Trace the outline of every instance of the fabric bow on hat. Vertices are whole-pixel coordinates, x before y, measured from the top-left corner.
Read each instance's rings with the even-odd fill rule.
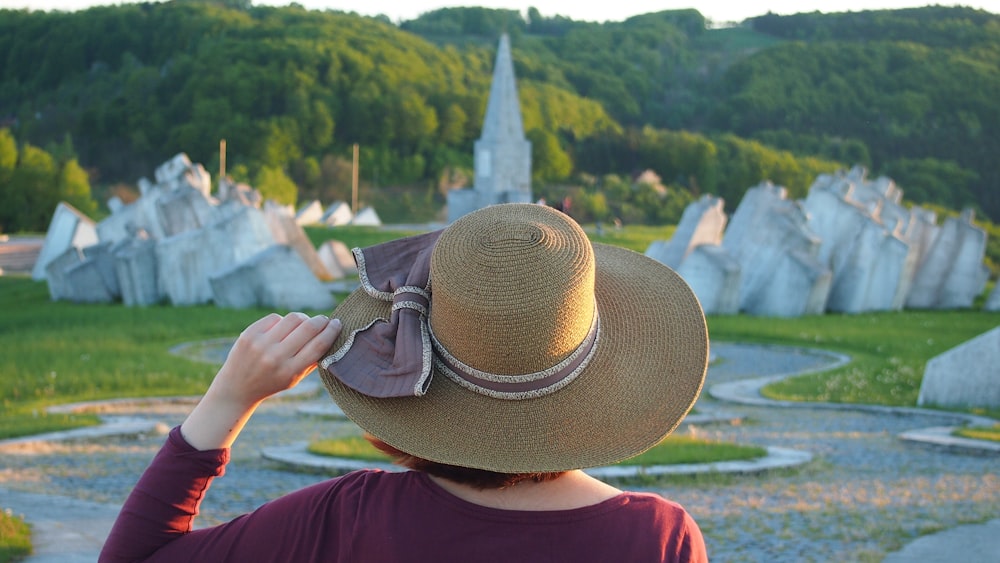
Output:
[[[339,350],[322,360],[321,366],[350,388],[368,396],[378,398],[421,396],[425,394],[431,379],[432,351],[427,319],[430,302],[430,284],[429,277],[431,253],[442,230],[361,249],[352,249],[357,261],[361,286],[371,297],[393,303],[390,319],[377,318],[367,326],[353,332]]]

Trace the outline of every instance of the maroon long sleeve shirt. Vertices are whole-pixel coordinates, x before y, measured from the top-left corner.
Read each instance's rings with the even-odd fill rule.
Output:
[[[199,451],[190,446],[175,428],[128,498],[102,551],[100,562],[164,561],[233,562],[393,562],[408,561],[463,562],[708,561],[701,531],[681,506],[649,493],[623,493],[599,504],[571,510],[539,511],[500,510],[469,503],[445,491],[420,472],[359,471],[296,491],[223,525],[191,531],[201,501],[213,478],[222,475],[229,458],[228,449]]]

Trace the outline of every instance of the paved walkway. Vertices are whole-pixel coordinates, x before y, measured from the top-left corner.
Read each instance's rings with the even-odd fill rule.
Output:
[[[709,370],[708,389],[696,407],[701,414],[723,410],[737,415],[738,424],[691,424],[688,431],[701,436],[769,446],[784,446],[814,453],[818,459],[800,469],[757,476],[670,481],[650,489],[683,504],[703,527],[712,561],[784,561],[877,560],[892,551],[885,561],[935,561],[939,553],[966,563],[995,560],[1000,550],[1000,480],[996,456],[915,444],[898,438],[903,432],[943,425],[942,414],[915,409],[893,410],[834,409],[796,404],[793,410],[760,402],[753,385],[741,385],[743,401],[723,403],[712,395],[734,383],[818,369],[837,361],[825,353],[778,348],[712,343],[719,359]],[[116,416],[150,415],[162,425],[129,436],[92,441],[30,442],[5,448],[0,466],[0,506],[25,515],[35,528],[37,553],[28,562],[93,561],[123,499],[163,440],[161,430],[182,421],[191,404],[118,404]],[[325,479],[321,476],[289,472],[260,458],[260,447],[357,432],[351,423],[305,416],[298,411],[303,402],[293,396],[265,402],[237,443],[226,476],[216,481],[203,506],[202,526],[225,521],[279,495]],[[313,381],[304,388],[306,394],[318,392]]]

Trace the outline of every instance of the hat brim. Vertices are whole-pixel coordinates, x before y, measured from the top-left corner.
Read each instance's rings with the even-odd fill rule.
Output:
[[[321,375],[326,387],[345,415],[367,432],[399,450],[438,463],[509,473],[560,471],[612,464],[644,452],[674,430],[696,401],[706,376],[709,342],[706,321],[695,294],[675,272],[659,262],[627,249],[595,243],[595,294],[602,328],[597,350],[587,368],[571,384],[551,394],[537,398],[518,400],[496,399],[467,390],[435,370],[429,390],[423,397],[376,399],[354,391],[322,368]],[[389,317],[391,304],[376,299],[359,289],[346,298],[332,314],[343,322],[343,333],[331,350],[337,350],[352,331],[368,325],[373,319]]]

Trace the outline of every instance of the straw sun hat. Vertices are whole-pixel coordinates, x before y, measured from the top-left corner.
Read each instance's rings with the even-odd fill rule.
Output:
[[[355,251],[362,285],[333,312],[343,322],[343,333],[320,363],[321,378],[344,413],[366,431],[399,450],[435,462],[507,473],[571,470],[614,463],[648,450],[674,429],[692,406],[703,385],[708,355],[708,336],[704,316],[694,293],[678,275],[660,263],[627,249],[591,243],[576,222],[554,209],[529,203],[491,206],[462,217],[444,230]]]

